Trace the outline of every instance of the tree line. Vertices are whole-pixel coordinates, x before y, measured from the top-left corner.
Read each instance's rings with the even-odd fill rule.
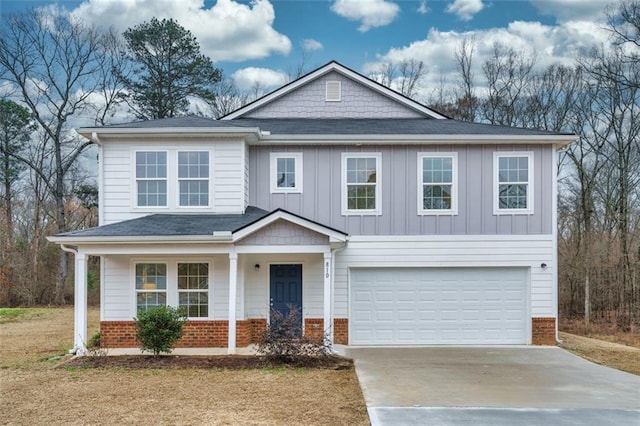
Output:
[[[103,125],[118,121],[172,117],[190,112],[209,117],[221,117],[260,95],[260,86],[245,94],[202,53],[194,36],[175,21],[152,19],[120,34],[85,27],[64,15],[46,16],[36,9],[28,13],[5,17],[0,34],[0,205],[0,306],[58,303],[70,301],[69,258],[44,240],[47,235],[97,225],[97,193],[81,160],[90,151],[92,142],[82,140],[70,129],[79,125]],[[558,232],[559,256],[559,308],[561,317],[612,321],[624,330],[640,326],[640,245],[639,241],[640,199],[638,191],[640,172],[640,0],[622,1],[609,10],[607,28],[613,42],[607,47],[596,46],[580,54],[572,64],[552,64],[541,68],[535,55],[496,43],[490,56],[477,63],[474,38],[463,39],[454,53],[457,75],[454,85],[436,87],[427,98],[418,99],[454,119],[575,133],[578,140],[559,154],[559,197]],[[420,97],[428,69],[421,60],[386,62],[370,77],[412,98]],[[291,78],[305,73],[306,56]]]

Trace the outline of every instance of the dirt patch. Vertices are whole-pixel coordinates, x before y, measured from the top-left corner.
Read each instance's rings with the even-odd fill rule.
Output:
[[[227,369],[231,370],[246,369],[285,369],[308,368],[320,369],[349,370],[353,369],[353,360],[337,356],[313,357],[301,357],[293,364],[262,356],[245,355],[211,356],[191,356],[163,355],[156,357],[149,355],[123,355],[113,356],[76,357],[58,367],[124,368],[137,369],[143,368],[164,369]]]
[[[640,349],[635,347],[620,344],[576,335],[563,332],[558,333],[562,342],[560,347],[597,364],[604,365],[634,374],[640,375]]]

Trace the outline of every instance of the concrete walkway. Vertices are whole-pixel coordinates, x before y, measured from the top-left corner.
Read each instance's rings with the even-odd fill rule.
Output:
[[[640,377],[591,363],[558,348],[550,347],[440,347],[418,348],[351,348],[346,348],[346,355],[354,358],[357,372],[373,425],[435,424],[440,425],[472,424],[477,425],[537,424],[570,425],[640,425]]]

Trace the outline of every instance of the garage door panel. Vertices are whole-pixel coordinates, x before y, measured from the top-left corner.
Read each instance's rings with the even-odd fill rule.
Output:
[[[366,270],[352,270],[351,275],[351,344],[371,345],[400,344],[522,344],[527,342],[526,269],[502,268],[461,268],[453,269],[439,268],[403,269],[382,268]]]

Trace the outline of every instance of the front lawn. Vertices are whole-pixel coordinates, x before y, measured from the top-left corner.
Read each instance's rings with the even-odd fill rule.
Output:
[[[8,424],[135,424],[146,423],[174,425],[179,424],[222,424],[265,425],[278,424],[333,425],[338,424],[369,425],[365,404],[354,370],[261,368],[238,370],[216,369],[171,369],[87,368],[68,366],[52,357],[62,354],[71,347],[73,334],[73,308],[59,308],[25,312],[12,316],[12,321],[0,321],[0,377],[2,400],[0,418]],[[97,331],[98,309],[89,309],[89,336]]]

